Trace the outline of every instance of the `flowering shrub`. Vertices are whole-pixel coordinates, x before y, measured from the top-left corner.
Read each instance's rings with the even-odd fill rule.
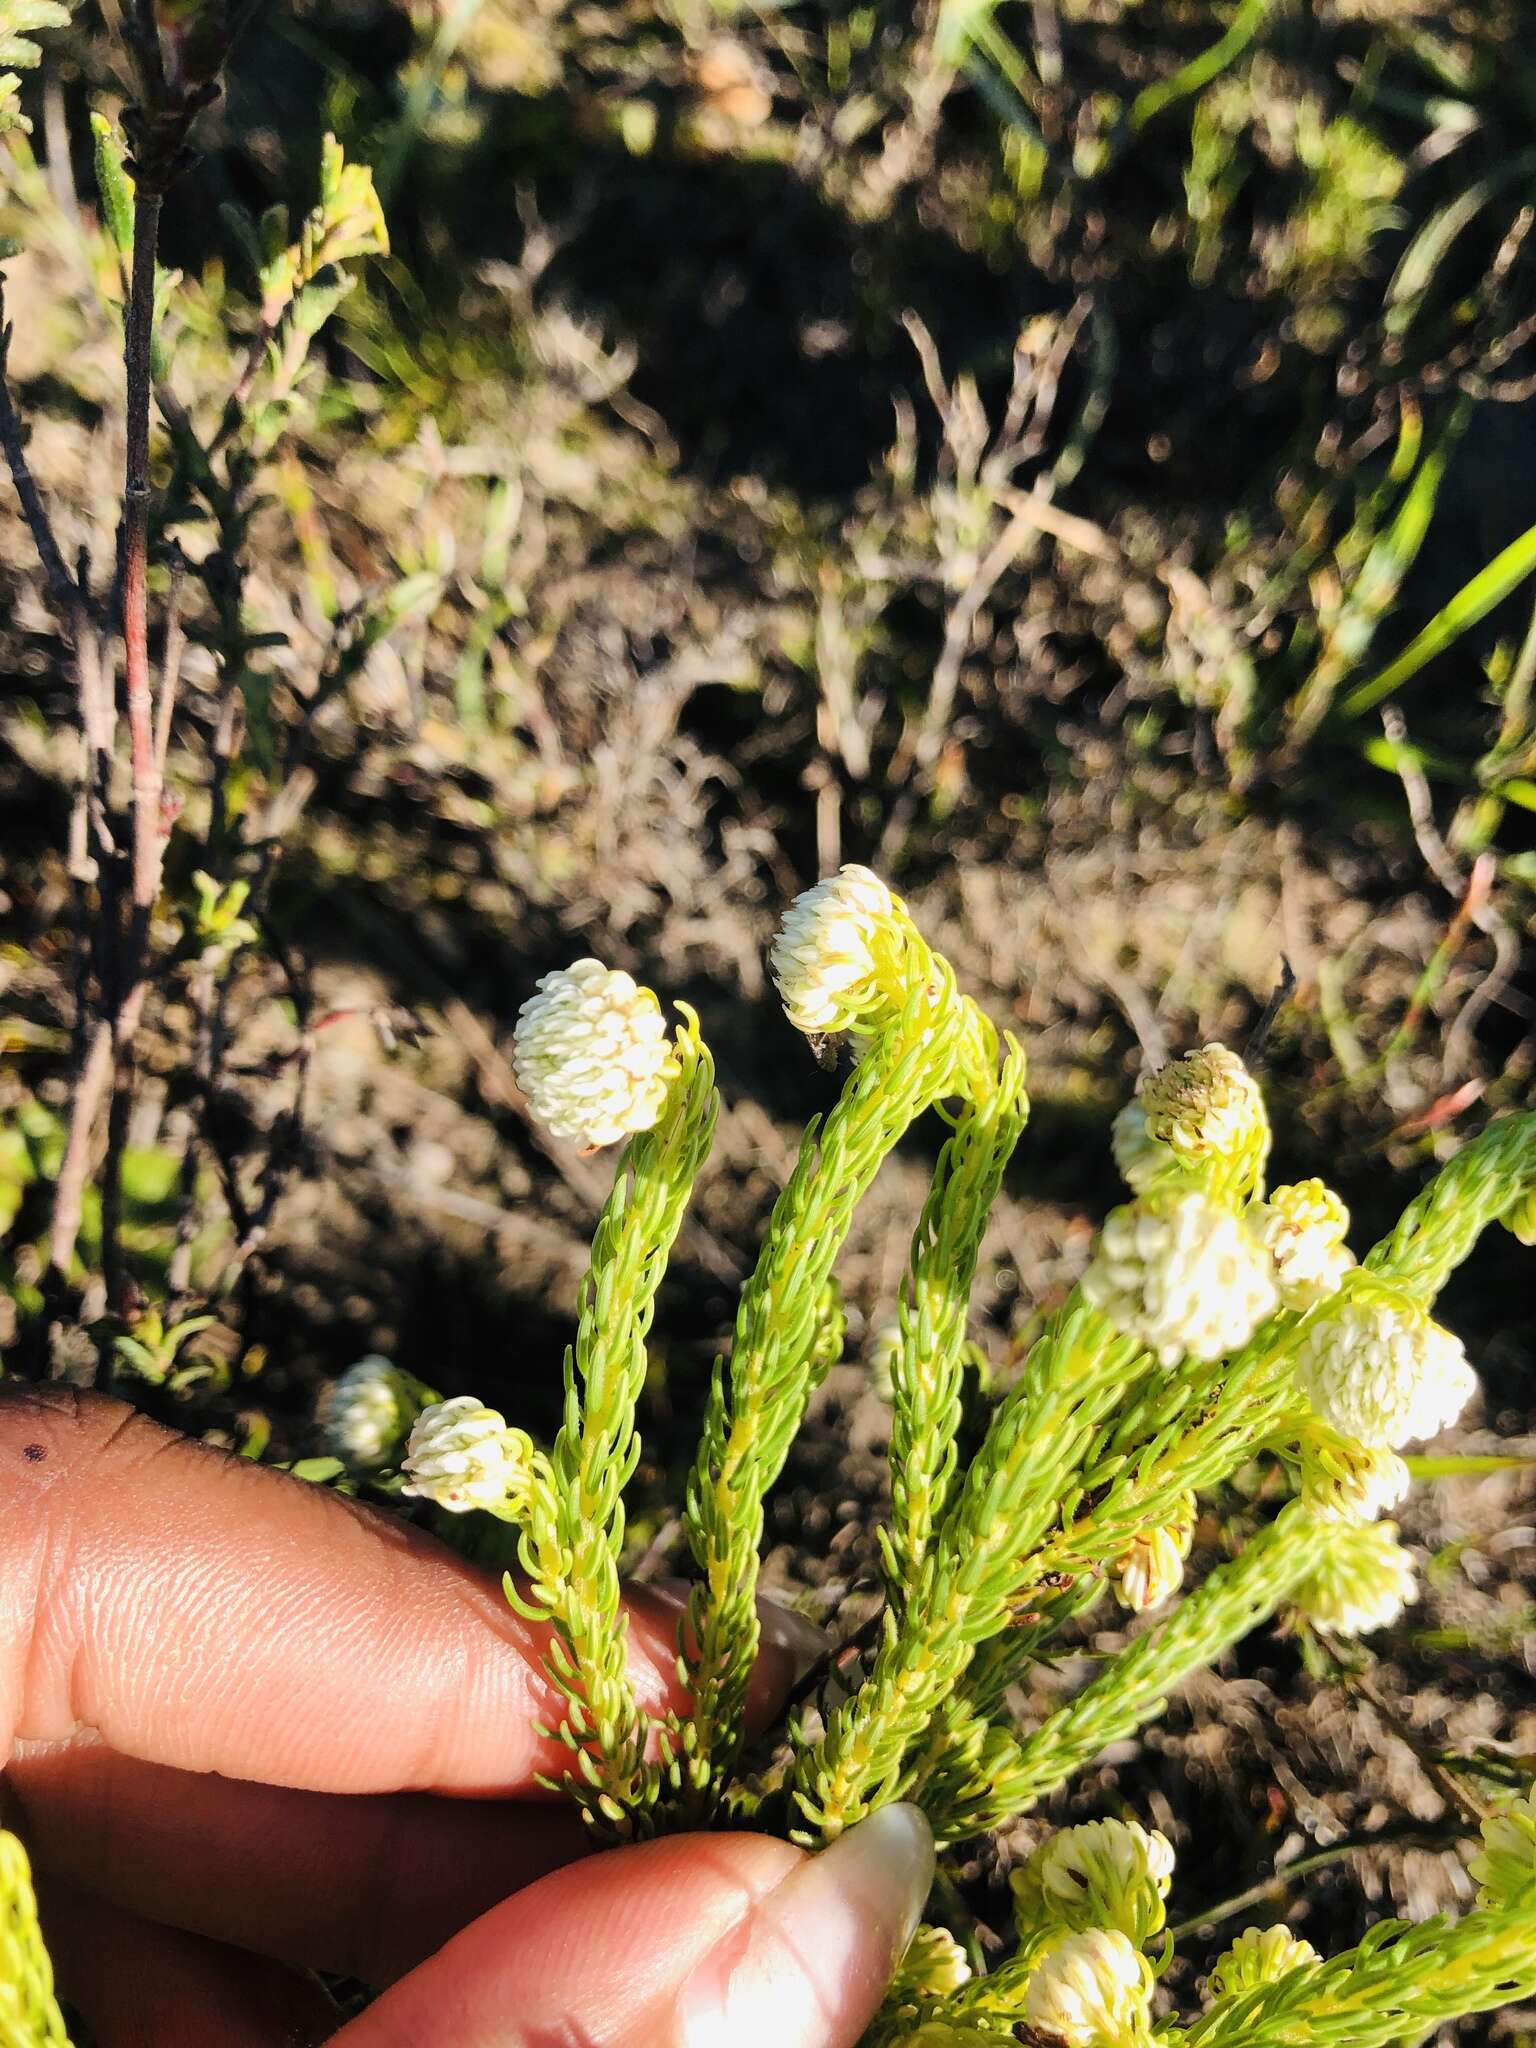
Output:
[[[566,1703],[567,1789],[602,1840],[746,1823],[815,1847],[895,1798],[922,1805],[942,1846],[1009,1822],[1160,1711],[1169,1691],[1269,1616],[1347,1639],[1388,1625],[1416,1595],[1412,1563],[1383,1514],[1407,1491],[1401,1448],[1452,1421],[1476,1386],[1459,1341],[1431,1319],[1435,1293],[1485,1225],[1520,1211],[1536,1169],[1536,1116],[1506,1117],[1458,1155],[1359,1266],[1345,1245],[1345,1207],[1320,1180],[1264,1189],[1271,1136],[1260,1089],[1229,1049],[1208,1045],[1150,1076],[1116,1127],[1116,1153],[1134,1197],[1110,1216],[1078,1288],[1048,1319],[967,1464],[958,1457],[969,1293],[989,1212],[1028,1115],[1023,1050],[982,1015],[877,876],[849,867],[796,900],[773,950],[773,973],[791,1021],[812,1036],[846,1035],[854,1057],[838,1102],[806,1138],[741,1297],[730,1354],[717,1365],[682,1514],[696,1572],[678,1647],[690,1708],[648,1715],[628,1680],[620,1589],[625,1484],[640,1453],[635,1421],[655,1292],[713,1133],[717,1102],[711,1058],[688,1009],[668,1037],[655,996],[590,960],[544,978],[518,1023],[515,1057],[533,1108],[555,1132],[591,1147],[628,1135],[595,1242],[566,1373],[566,1417],[548,1454],[471,1397],[417,1411],[400,1469],[403,1492],[507,1524],[520,1568],[505,1589],[518,1611],[554,1624],[549,1672]],[[881,1530],[885,1613],[858,1669],[799,1697],[774,1751],[743,1749],[764,1501],[845,1331],[833,1268],[856,1205],[908,1125],[930,1108],[949,1126],[880,1357],[892,1398],[890,1523]],[[1092,2048],[1149,2042],[1173,1852],[1160,1834],[1108,1820],[1057,1833],[1015,1875],[1017,1950],[983,1976],[942,1927],[915,1940],[869,2042],[953,2044],[1016,2036]],[[1522,1807],[1484,1827],[1484,1910],[1464,1923],[1377,1928],[1357,1950],[1326,1963],[1280,1928],[1244,1934],[1212,1973],[1207,2011],[1184,2030],[1189,2043],[1381,2043],[1536,1988],[1536,1865]],[[1157,1617],[1067,1702],[1021,1733],[1005,1704],[1010,1681],[1111,1588],[1122,1606]],[[1200,1494],[1262,1455],[1287,1474],[1294,1498],[1176,1605]],[[415,1398],[373,1375],[353,1392],[370,1456]]]

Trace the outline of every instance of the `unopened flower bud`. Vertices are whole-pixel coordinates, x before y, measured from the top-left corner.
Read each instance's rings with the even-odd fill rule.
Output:
[[[417,1417],[440,1397],[382,1355],[372,1354],[356,1362],[324,1392],[317,1415],[325,1437],[337,1455],[356,1468],[371,1469],[395,1462]]]
[[[536,994],[521,1007],[514,1035],[514,1069],[532,1115],[553,1134],[594,1150],[655,1126],[680,1067],[657,997],[626,973],[607,969],[597,959],[585,958],[539,979]]]
[[[1303,1968],[1314,1965],[1321,1959],[1309,1941],[1292,1935],[1282,1924],[1263,1929],[1251,1928],[1245,1930],[1215,1962],[1207,1985],[1210,1998],[1235,1998]]]
[[[404,1468],[407,1478],[403,1493],[428,1499],[456,1514],[481,1509],[506,1518],[526,1490],[534,1461],[531,1441],[523,1432],[511,1428],[499,1413],[469,1396],[459,1396],[425,1409],[412,1428]]]
[[[1293,1591],[1293,1606],[1321,1630],[1347,1638],[1361,1637],[1393,1624],[1418,1595],[1416,1572],[1412,1558],[1398,1541],[1396,1525],[1388,1520],[1363,1524],[1339,1523],[1331,1533],[1331,1539],[1317,1570]]]
[[[1334,1293],[1355,1262],[1344,1241],[1348,1226],[1348,1212],[1340,1198],[1319,1179],[1277,1187],[1258,1209],[1255,1220],[1259,1235],[1274,1260],[1282,1306],[1303,1312]]]
[[[1113,1567],[1113,1583],[1116,1599],[1131,1612],[1147,1612],[1165,1603],[1180,1587],[1193,1535],[1196,1513],[1193,1494],[1185,1494],[1175,1515],[1166,1523],[1144,1529]]]
[[[1434,1435],[1458,1416],[1478,1384],[1458,1339],[1433,1321],[1413,1299],[1377,1283],[1363,1289],[1346,1288],[1305,1333],[1297,1354],[1297,1367],[1303,1386],[1322,1418],[1344,1435],[1376,1447],[1393,1448]]]
[[[1052,1946],[1028,1980],[1024,2014],[1031,2029],[1066,2048],[1119,2048],[1146,2039],[1152,1981],[1151,1967],[1122,1932],[1098,1929],[1068,1934]]]
[[[1319,1519],[1369,1523],[1404,1501],[1411,1485],[1409,1469],[1394,1451],[1359,1443],[1317,1425],[1303,1444],[1301,1498]]]
[[[1167,1367],[1186,1357],[1210,1363],[1240,1349],[1279,1302],[1269,1259],[1241,1215],[1195,1190],[1176,1194],[1155,1194],[1111,1211],[1082,1284],[1085,1297],[1122,1333],[1134,1338]]]
[[[1139,1947],[1163,1928],[1165,1902],[1174,1867],[1173,1847],[1162,1834],[1119,1819],[1105,1819],[1059,1830],[1035,1852],[1013,1878],[1021,1934],[1050,1921],[1079,1934],[1094,1929],[1117,1930]]]

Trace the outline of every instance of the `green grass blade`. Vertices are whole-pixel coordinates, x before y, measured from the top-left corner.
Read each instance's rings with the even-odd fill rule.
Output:
[[[1457,592],[1396,659],[1374,677],[1356,687],[1343,699],[1342,708],[1346,716],[1356,717],[1380,703],[1497,606],[1536,569],[1536,526],[1529,527]]]

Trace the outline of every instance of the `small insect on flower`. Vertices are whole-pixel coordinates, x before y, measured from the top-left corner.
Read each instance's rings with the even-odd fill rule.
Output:
[[[654,1127],[680,1066],[657,997],[626,974],[589,957],[539,979],[537,993],[521,1006],[514,1034],[514,1069],[533,1116],[557,1137],[571,1139],[592,1151]]]

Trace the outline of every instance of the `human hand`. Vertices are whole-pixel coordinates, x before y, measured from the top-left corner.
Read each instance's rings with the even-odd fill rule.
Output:
[[[13,1384],[0,1390],[0,1749],[4,1814],[30,1846],[61,1989],[105,2048],[271,2048],[333,2039],[339,2048],[852,2048],[914,1928],[932,1876],[931,1838],[915,1808],[886,1808],[815,1859],[773,1838],[741,1833],[680,1836],[588,1857],[573,1810],[536,1794],[535,1772],[558,1770],[563,1750],[534,1731],[559,1719],[559,1702],[540,1670],[541,1632],[512,1613],[497,1588],[419,1529],[171,1434],[114,1401]],[[631,1658],[642,1701],[655,1710],[675,1694],[675,1603],[642,1589],[629,1596]],[[316,1968],[389,1988],[341,2032]],[[753,1685],[759,1722],[792,1679],[791,1651],[767,1639]]]

